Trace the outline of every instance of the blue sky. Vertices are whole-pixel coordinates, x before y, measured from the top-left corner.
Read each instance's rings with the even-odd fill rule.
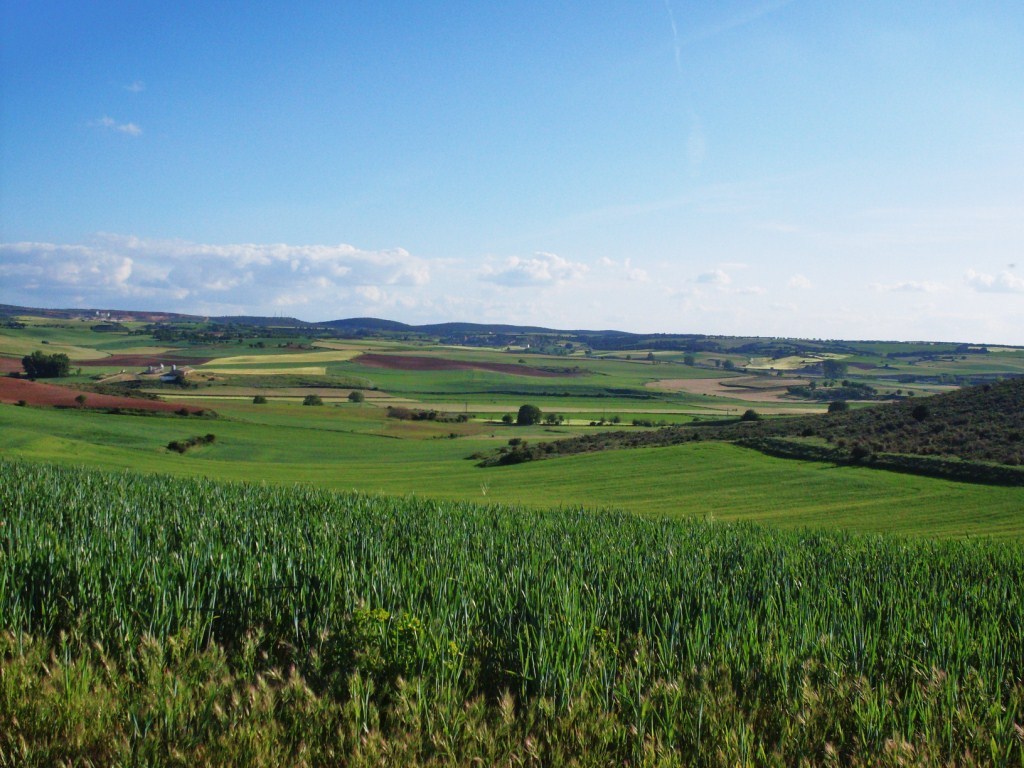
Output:
[[[649,331],[838,338],[930,339],[1024,344],[1024,5],[1019,2],[901,2],[813,3],[806,0],[518,2],[85,3],[8,0],[0,11],[0,303],[296,316],[311,321],[369,314],[414,323],[452,320]]]

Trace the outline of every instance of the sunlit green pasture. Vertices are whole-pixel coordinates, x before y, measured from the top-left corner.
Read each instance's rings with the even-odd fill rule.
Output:
[[[499,424],[414,422],[381,419],[373,406],[347,404],[310,407],[294,404],[240,405],[222,409],[222,419],[122,415],[0,406],[0,451],[6,456],[73,465],[287,484],[298,483],[368,492],[516,503],[537,507],[580,505],[592,508],[612,507],[652,516],[758,520],[783,527],[815,526],[936,536],[1024,536],[1024,490],[958,483],[854,467],[842,467],[772,458],[731,445],[711,443],[591,454],[483,470],[466,457],[504,444],[513,437],[534,441],[556,439],[571,431],[563,427],[511,427]],[[166,443],[208,433],[216,434],[216,443],[179,455],[166,450]]]

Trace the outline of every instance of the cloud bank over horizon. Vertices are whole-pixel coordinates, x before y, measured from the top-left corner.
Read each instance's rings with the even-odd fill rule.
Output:
[[[883,283],[869,274],[820,290],[819,279],[735,262],[707,262],[699,266],[671,259],[642,270],[629,259],[596,258],[591,262],[541,250],[530,255],[466,259],[421,257],[402,247],[366,249],[349,244],[200,243],[179,239],[148,239],[129,235],[99,234],[83,243],[0,242],[0,302],[28,306],[167,311],[206,315],[292,315],[311,322],[370,315],[416,324],[452,321],[500,322],[563,328],[614,328],[626,331],[841,338],[970,341],[1024,345],[1024,283],[1012,264],[994,272],[971,268],[944,281],[922,281],[896,275]],[[866,295],[888,307],[884,314],[864,312]]]

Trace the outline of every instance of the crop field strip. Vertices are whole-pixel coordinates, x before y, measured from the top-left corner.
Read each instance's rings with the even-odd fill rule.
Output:
[[[593,508],[613,507],[660,518],[713,515],[722,520],[754,520],[786,527],[799,525],[935,537],[984,536],[1019,539],[1024,535],[1024,490],[968,484],[861,468],[775,458],[747,449],[709,441],[664,448],[611,451],[480,470],[467,457],[474,452],[494,449],[516,435],[533,442],[563,438],[563,430],[477,425],[485,430],[456,439],[437,439],[468,426],[395,421],[375,407],[348,403],[317,408],[292,405],[213,404],[224,419],[202,421],[177,417],[152,417],[0,406],[0,450],[10,457],[116,469],[129,467],[152,473],[234,479],[260,478],[276,484],[310,483],[329,488],[523,504],[536,508],[577,504]],[[201,455],[181,457],[166,451],[167,442],[201,432],[215,432],[218,442]]]
[[[211,652],[224,654],[231,675],[263,675],[261,686],[299,685],[333,717],[355,721],[354,733],[387,744],[414,736],[413,758],[431,755],[430,729],[442,728],[458,743],[459,714],[473,700],[485,731],[517,712],[508,726],[554,751],[549,732],[580,709],[589,713],[583,744],[614,763],[659,755],[689,764],[775,763],[872,761],[885,754],[927,763],[975,761],[1020,766],[1024,753],[1019,724],[1024,720],[1024,548],[977,541],[935,542],[699,522],[669,522],[575,509],[547,512],[452,503],[83,471],[4,462],[0,502],[7,515],[0,536],[0,624],[5,630],[0,686],[29,685],[39,696],[0,696],[0,755],[15,755],[21,736],[47,724],[29,717],[47,701],[46,681],[54,666],[69,680],[95,673],[94,686],[151,686],[146,659],[156,648],[177,689]],[[194,743],[196,732],[218,735],[231,724],[208,711],[176,714],[171,710],[149,726],[160,736],[147,749]],[[346,732],[336,723],[306,737],[331,742]],[[31,666],[37,648],[53,648],[51,665]],[[89,699],[87,680],[60,693]],[[401,712],[412,685],[418,717]],[[277,707],[283,718],[296,702],[284,696]],[[76,712],[88,712],[89,701],[75,700]],[[281,664],[295,669],[282,679]]]

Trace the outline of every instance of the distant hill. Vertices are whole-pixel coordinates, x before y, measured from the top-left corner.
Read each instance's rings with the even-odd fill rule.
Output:
[[[364,317],[325,321],[315,323],[316,327],[355,332],[361,331],[378,332],[417,332],[417,328],[401,322],[375,318],[368,318]]]
[[[538,326],[495,323],[453,322],[417,325],[379,318],[364,317],[308,322],[292,317],[271,317],[251,315],[223,316],[202,316],[169,312],[83,308],[49,309],[0,304],[0,318],[13,318],[21,315],[73,320],[82,319],[102,322],[195,323],[224,326],[289,329],[292,333],[303,332],[342,336],[421,336],[430,341],[478,346],[528,346],[534,351],[558,352],[568,343],[582,345],[599,352],[674,351],[700,353],[718,353],[778,359],[790,356],[859,355],[898,358],[933,359],[940,356],[988,354],[985,345],[973,343],[803,339],[771,337],[662,333],[635,333],[617,330],[555,329]]]
[[[221,324],[242,325],[261,327],[294,328],[309,327],[313,324],[291,317],[238,316],[216,316],[218,317],[200,318],[209,322]]]

